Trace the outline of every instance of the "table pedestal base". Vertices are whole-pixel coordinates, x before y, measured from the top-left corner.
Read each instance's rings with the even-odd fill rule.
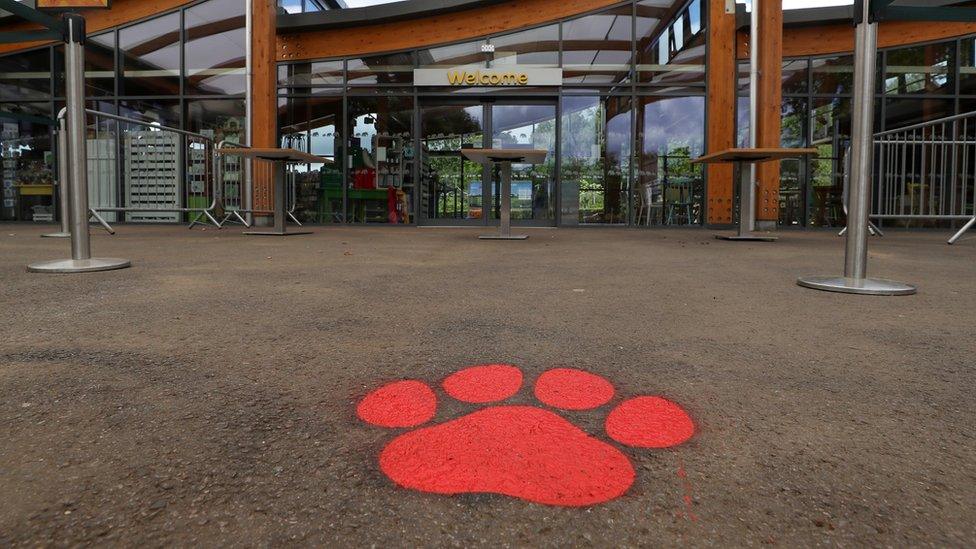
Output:
[[[131,267],[131,263],[129,260],[113,258],[91,258],[84,260],[78,260],[70,259],[46,261],[30,264],[27,268],[29,272],[44,273],[76,273],[95,272],[121,269]]]
[[[748,234],[724,235],[715,235],[715,239],[734,241],[748,241],[771,242],[777,241],[778,237],[769,235],[763,235],[754,233]]]
[[[860,279],[848,278],[841,276],[814,276],[800,278],[796,281],[799,286],[818,290],[842,293],[889,296],[910,295],[917,293],[917,288],[911,285],[889,280],[872,278]]]
[[[43,238],[70,238],[71,235],[70,232],[58,232],[56,233],[48,233],[40,235]]]
[[[529,238],[528,235],[513,235],[493,234],[488,235],[479,235],[478,239],[491,240],[525,240]]]
[[[313,231],[246,231],[241,234],[253,236],[289,236],[298,235],[313,234]]]

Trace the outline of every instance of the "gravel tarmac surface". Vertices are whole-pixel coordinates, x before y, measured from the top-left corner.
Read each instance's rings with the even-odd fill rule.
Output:
[[[68,257],[68,241],[37,238],[52,227],[1,225],[0,241],[0,546],[226,546],[761,546],[972,546],[976,541],[976,316],[976,235],[946,247],[947,232],[897,232],[871,242],[870,274],[920,284],[918,296],[885,298],[831,294],[796,287],[796,276],[841,272],[844,242],[832,232],[784,232],[776,244],[715,241],[710,230],[530,229],[531,239],[520,242],[478,241],[479,229],[316,227],[315,234],[284,239],[241,236],[239,227],[217,231],[157,226],[119,226],[115,237],[92,231],[94,255],[130,258],[129,270],[80,275],[28,274],[26,263]],[[559,412],[592,435],[608,441],[602,423],[612,407],[630,395],[663,395],[683,405],[697,424],[695,437],[666,451],[619,448],[633,461],[638,479],[622,497],[594,507],[557,508],[490,494],[444,496],[399,489],[378,470],[377,454],[401,429],[381,429],[358,421],[355,404],[371,390],[398,378],[428,380],[438,396],[437,423],[480,408],[449,399],[439,382],[460,367],[504,361],[522,367],[527,384],[509,403],[535,404],[530,384],[547,368],[568,365],[602,375],[616,386],[614,401],[591,412]]]

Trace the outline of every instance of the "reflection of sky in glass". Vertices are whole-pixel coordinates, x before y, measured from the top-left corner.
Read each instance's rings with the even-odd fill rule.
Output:
[[[119,36],[120,48],[124,51],[136,49],[165,35],[173,33],[173,41],[163,47],[147,52],[140,52],[137,56],[139,62],[134,62],[131,58],[127,61],[128,69],[137,68],[131,66],[136,63],[154,68],[167,69],[179,69],[179,43],[178,39],[179,19],[179,14],[175,13],[170,15],[153,19],[121,31]]]
[[[553,150],[555,108],[551,105],[497,105],[492,108],[493,137],[497,139],[503,132],[511,137],[515,144],[536,147],[534,148]],[[541,131],[539,125],[549,122],[549,131]]]
[[[655,153],[664,154],[672,152],[677,148],[688,147],[691,156],[697,156],[702,152],[703,144],[704,112],[704,97],[676,97],[658,100],[645,105],[643,120],[644,135],[643,144],[643,153]]]
[[[313,129],[310,138],[311,153],[319,156],[334,157],[335,153],[335,125],[329,125]]]

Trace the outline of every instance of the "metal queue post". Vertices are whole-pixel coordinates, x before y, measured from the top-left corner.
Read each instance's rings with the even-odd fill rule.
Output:
[[[511,230],[511,181],[512,163],[542,164],[545,160],[549,151],[536,149],[462,149],[462,154],[468,159],[481,164],[492,162],[499,164],[501,178],[499,192],[500,196],[499,233],[491,235],[480,235],[478,239],[493,240],[526,240],[529,235],[512,235]]]
[[[69,218],[70,214],[69,210],[68,191],[67,187],[69,179],[68,172],[68,166],[65,157],[63,156],[58,159],[58,201],[60,221],[60,231],[55,233],[48,233],[40,235],[46,238],[68,238],[71,236],[69,223]],[[65,118],[58,119],[58,130],[57,134],[58,144],[58,151],[63,155],[67,148],[67,131]]]
[[[301,163],[318,164],[331,163],[331,160],[292,149],[270,148],[225,148],[216,150],[217,154],[238,156],[246,158],[269,161],[274,164],[274,225],[271,231],[246,231],[242,234],[257,236],[289,236],[305,234],[313,234],[309,231],[287,232],[286,219],[289,215],[286,205],[286,166],[290,163]]]
[[[855,74],[852,121],[852,160],[851,183],[848,208],[844,274],[840,276],[812,276],[799,278],[796,283],[803,287],[826,291],[870,295],[910,295],[918,292],[915,286],[890,280],[866,277],[867,264],[868,220],[871,197],[871,185],[873,173],[873,130],[878,26],[871,13],[871,2],[863,0],[856,5],[861,11],[856,27],[854,70]]]
[[[68,164],[61,174],[69,175],[67,201],[62,193],[62,201],[67,203],[71,241],[71,259],[46,261],[30,264],[27,268],[29,272],[50,273],[74,273],[104,271],[126,268],[132,266],[129,260],[117,258],[92,258],[88,223],[89,213],[87,178],[86,121],[84,98],[84,45],[86,37],[85,19],[77,14],[65,14],[57,28],[62,31],[65,44],[67,129],[68,159],[61,159],[62,165]],[[32,14],[25,12],[28,16],[39,18],[37,12]]]

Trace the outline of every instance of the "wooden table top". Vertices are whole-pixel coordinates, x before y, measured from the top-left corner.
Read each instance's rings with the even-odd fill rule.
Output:
[[[731,163],[736,162],[755,163],[817,155],[818,151],[814,148],[730,148],[696,158],[691,161],[692,164],[705,163]]]
[[[219,154],[229,155],[273,161],[297,162],[304,163],[332,163],[333,161],[328,159],[293,149],[269,148],[220,148],[215,151]]]
[[[539,164],[545,161],[548,151],[536,149],[461,149],[462,154],[469,159],[475,162],[483,163],[487,161],[508,161],[518,163],[524,163]]]

